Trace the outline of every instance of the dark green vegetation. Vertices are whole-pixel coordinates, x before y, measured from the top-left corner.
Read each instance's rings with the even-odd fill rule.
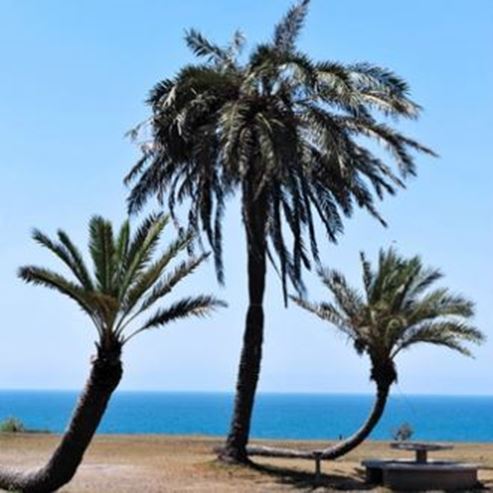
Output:
[[[186,43],[198,59],[196,64],[184,66],[174,77],[159,81],[150,93],[149,102],[152,113],[150,121],[151,139],[142,146],[143,156],[126,178],[133,186],[129,198],[129,210],[136,214],[152,196],[167,204],[172,215],[178,219],[180,204],[187,218],[187,229],[204,234],[213,252],[219,281],[223,281],[222,246],[222,219],[228,198],[239,193],[246,239],[249,304],[238,376],[232,423],[222,458],[232,462],[247,462],[246,448],[261,362],[264,324],[263,304],[267,258],[280,274],[285,300],[289,281],[299,294],[303,293],[302,271],[318,260],[316,225],[321,224],[330,242],[343,232],[343,217],[350,217],[355,207],[361,207],[383,223],[374,202],[402,187],[404,178],[415,174],[414,151],[432,154],[430,150],[385,123],[385,118],[416,118],[421,108],[409,98],[409,88],[405,81],[388,69],[366,63],[352,64],[313,60],[295,46],[308,10],[308,0],[303,0],[289,10],[276,26],[271,40],[254,46],[248,57],[242,57],[244,38],[238,32],[227,47],[218,46],[193,29],[186,34]],[[372,146],[366,146],[372,141],[382,146],[394,167]],[[140,136],[138,127],[132,134]]]
[[[19,419],[15,417],[8,417],[4,419],[4,420],[0,422],[0,433],[23,433],[28,431],[23,422]]]
[[[4,420],[0,422],[0,433],[41,433],[46,434],[51,432],[46,429],[32,429],[27,427],[22,420],[14,416],[10,416],[5,418]]]
[[[132,236],[128,222],[124,222],[116,236],[110,222],[98,216],[91,219],[89,226],[89,250],[93,265],[93,274],[87,267],[80,252],[64,231],[58,230],[56,241],[36,229],[33,233],[34,240],[54,254],[72,274],[70,278],[42,267],[26,266],[19,269],[19,277],[27,283],[47,287],[71,298],[91,319],[97,331],[96,350],[90,375],[67,429],[58,446],[45,466],[33,472],[0,471],[0,489],[30,493],[55,491],[70,480],[75,473],[106,409],[109,399],[121,380],[123,370],[121,357],[123,346],[136,335],[145,331],[162,327],[171,322],[191,316],[204,316],[225,303],[206,295],[180,299],[165,307],[156,308],[178,283],[194,271],[205,260],[206,255],[189,257],[172,267],[173,261],[190,246],[192,235],[184,235],[171,241],[165,248],[160,247],[160,239],[168,220],[167,216],[151,215],[141,223]],[[141,317],[152,309],[152,313],[145,319]]]
[[[392,431],[392,437],[394,441],[407,441],[411,439],[414,434],[414,430],[410,424],[406,422],[404,422],[397,428],[393,430]]]

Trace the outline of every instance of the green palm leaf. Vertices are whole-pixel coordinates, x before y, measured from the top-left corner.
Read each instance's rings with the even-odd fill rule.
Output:
[[[62,230],[58,230],[57,234],[61,244],[64,245],[70,256],[74,266],[73,270],[77,277],[81,283],[86,289],[91,290],[94,288],[92,279],[90,275],[87,267],[85,263],[82,255],[78,249],[73,243],[67,234]]]
[[[133,283],[129,288],[123,300],[124,317],[129,314],[136,305],[151,288],[155,288],[160,282],[161,275],[168,265],[179,253],[188,248],[193,238],[191,235],[185,235],[171,243],[162,253],[159,258],[138,275]]]
[[[168,216],[160,215],[152,215],[145,219],[137,231],[133,239],[128,246],[127,262],[127,266],[119,288],[119,295],[122,300],[132,283],[136,282],[136,279],[147,266],[158,244],[162,232],[169,220]]]
[[[392,361],[399,352],[421,342],[449,348],[468,356],[472,354],[466,343],[481,344],[485,338],[481,331],[467,322],[474,314],[474,306],[472,302],[460,295],[455,295],[445,288],[430,289],[443,276],[439,270],[425,267],[419,257],[405,258],[400,256],[395,249],[380,250],[377,266],[375,270],[362,252],[361,257],[364,295],[348,283],[343,274],[332,269],[320,269],[319,275],[334,301],[315,304],[297,297],[292,298],[297,305],[331,324],[346,335],[353,341],[358,352],[368,354],[374,368],[372,378],[376,375],[389,376],[377,369],[385,368],[392,369],[392,378],[398,378]]]
[[[114,243],[111,223],[98,216],[94,216],[89,223],[89,228],[90,244],[89,248],[95,271],[95,275],[98,285],[98,289],[107,294],[113,294],[114,285],[113,278],[115,267],[113,262],[114,258]]]
[[[140,332],[151,329],[159,328],[173,321],[191,316],[200,317],[204,317],[208,315],[214,310],[220,307],[226,307],[226,303],[211,296],[198,296],[181,299],[167,308],[159,309],[138,329],[126,337],[125,342],[132,338]]]
[[[273,43],[276,49],[282,52],[288,52],[293,50],[298,36],[303,26],[303,22],[306,16],[308,8],[309,0],[302,0],[289,9],[287,13],[275,28]]]
[[[55,290],[71,298],[88,314],[92,316],[95,312],[94,303],[89,293],[80,286],[68,280],[63,276],[48,269],[34,266],[26,266],[19,269],[18,276],[28,284],[39,285]]]
[[[112,223],[99,216],[94,216],[89,222],[89,251],[93,261],[95,283],[84,263],[82,255],[66,233],[58,230],[59,244],[37,229],[33,234],[34,240],[50,250],[69,268],[75,277],[75,282],[51,270],[34,266],[26,266],[19,269],[19,277],[29,284],[44,286],[57,291],[75,301],[84,312],[90,317],[96,328],[99,336],[98,347],[110,350],[122,345],[129,339],[128,333],[135,318],[163,299],[181,281],[194,272],[207,257],[207,253],[197,257],[189,257],[170,269],[170,263],[187,250],[193,238],[191,233],[181,235],[172,241],[159,254],[155,255],[161,234],[169,219],[163,214],[147,216],[132,236],[129,222],[125,220],[115,238]],[[188,316],[200,316],[226,304],[210,296],[203,295],[195,298],[186,298],[166,309],[160,309],[139,329],[133,331],[131,337],[146,329],[163,325],[170,321]]]
[[[165,276],[162,280],[155,284],[151,292],[142,301],[142,303],[138,311],[141,312],[149,308],[162,298],[171,292],[174,287],[183,279],[195,271],[198,266],[208,257],[208,254],[204,254],[198,257],[194,257],[182,262],[171,272]]]
[[[53,241],[46,235],[37,229],[33,229],[32,238],[38,243],[52,252],[61,260],[62,260],[81,284],[89,289],[92,289],[92,282],[86,268],[80,253],[76,250],[68,237],[63,231],[59,231],[60,244]]]

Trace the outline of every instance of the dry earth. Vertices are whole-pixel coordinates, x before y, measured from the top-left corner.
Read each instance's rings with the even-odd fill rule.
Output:
[[[341,460],[323,463],[323,476],[319,485],[314,483],[313,466],[311,461],[257,458],[258,469],[222,466],[216,462],[212,449],[222,443],[216,439],[201,437],[143,436],[117,436],[99,435],[94,441],[73,481],[61,491],[68,493],[131,493],[186,492],[244,493],[292,491],[385,491],[381,489],[370,489],[364,484],[361,460],[372,457],[392,457],[403,456],[402,452],[391,450],[386,442],[368,442]],[[47,458],[58,440],[55,435],[19,434],[11,435],[5,434],[0,437],[0,463],[2,467],[10,466],[23,469],[37,466]],[[493,444],[456,444],[455,449],[431,457],[462,460],[468,462],[481,463],[484,467],[480,472],[480,479],[483,483],[486,491],[493,491]],[[313,448],[323,444],[315,442],[275,442],[275,445],[284,445]]]

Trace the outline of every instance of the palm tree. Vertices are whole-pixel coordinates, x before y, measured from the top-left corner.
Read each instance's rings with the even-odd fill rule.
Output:
[[[242,208],[242,219],[246,235],[248,287],[249,302],[231,426],[222,458],[234,462],[247,462],[246,447],[261,361],[264,321],[263,303],[267,258],[280,274],[285,301],[288,280],[299,293],[303,293],[302,270],[312,264],[308,251],[317,263],[318,254],[315,224],[319,218],[331,242],[343,231],[343,216],[351,216],[355,206],[361,207],[383,222],[375,206],[375,196],[381,199],[385,193],[394,194],[407,176],[415,174],[413,151],[433,152],[377,119],[378,113],[394,118],[416,118],[421,108],[408,98],[408,85],[390,70],[365,63],[346,65],[331,61],[315,62],[296,48],[296,41],[307,12],[308,0],[304,0],[292,7],[275,28],[273,40],[255,47],[246,61],[241,62],[244,37],[238,32],[227,47],[218,46],[193,29],[186,34],[186,43],[201,61],[183,68],[174,76],[157,83],[150,93],[151,118],[130,133],[141,142],[142,156],[127,176],[126,182],[133,185],[129,198],[129,212],[137,213],[152,196],[165,201],[179,226],[179,205],[185,203],[188,228],[205,236],[213,252],[219,281],[224,281],[222,257],[222,219],[227,199],[239,191]],[[397,166],[396,173],[361,137],[381,143]]]
[[[140,318],[172,291],[175,285],[195,270],[205,259],[206,255],[190,257],[170,269],[170,263],[189,246],[192,239],[191,235],[184,235],[174,240],[158,253],[159,242],[164,228],[169,221],[166,215],[150,215],[131,236],[129,221],[125,221],[115,238],[111,223],[98,216],[92,218],[89,227],[89,250],[94,266],[94,276],[90,273],[79,250],[64,231],[58,230],[58,240],[53,240],[38,230],[33,231],[33,239],[57,256],[71,272],[71,279],[43,267],[29,266],[20,268],[19,277],[30,284],[45,286],[69,297],[90,317],[97,331],[96,354],[93,359],[91,372],[68,427],[55,451],[45,466],[33,472],[0,471],[0,489],[30,493],[55,491],[73,477],[100,422],[113,392],[119,384],[123,372],[121,356],[123,346],[139,333],[161,327],[173,321],[191,316],[204,316],[224,303],[211,296],[204,295],[182,298],[166,307],[157,308],[145,321]]]
[[[469,349],[463,344],[467,342],[479,344],[484,340],[484,334],[466,322],[473,316],[473,303],[459,295],[452,294],[447,288],[430,289],[432,285],[443,277],[441,272],[432,268],[425,268],[419,256],[407,259],[399,256],[394,249],[380,251],[378,266],[375,272],[365,256],[361,254],[364,292],[351,287],[343,275],[335,270],[323,269],[319,272],[320,278],[331,294],[333,301],[314,304],[298,297],[292,298],[295,303],[336,327],[352,341],[357,352],[368,356],[371,364],[371,380],[376,384],[376,400],[368,418],[360,429],[346,440],[322,451],[321,458],[334,459],[347,453],[367,438],[379,421],[384,411],[391,385],[397,381],[396,355],[420,343],[424,343],[447,347],[464,355],[471,356]]]

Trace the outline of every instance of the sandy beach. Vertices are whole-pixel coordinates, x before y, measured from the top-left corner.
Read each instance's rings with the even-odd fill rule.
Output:
[[[339,461],[323,463],[323,477],[319,485],[314,484],[313,463],[299,460],[286,460],[257,458],[258,470],[235,467],[224,467],[216,462],[212,449],[221,443],[220,439],[205,437],[186,437],[138,435],[98,435],[92,444],[74,480],[60,491],[70,493],[134,493],[183,492],[194,491],[219,492],[312,491],[386,491],[381,488],[368,489],[363,480],[363,471],[360,465],[361,460],[372,457],[402,457],[405,453],[391,450],[386,442],[367,442]],[[0,463],[2,467],[30,468],[42,464],[58,441],[57,435],[31,434],[0,435]],[[454,449],[437,454],[433,454],[432,458],[446,458],[482,464],[480,479],[488,490],[493,491],[493,444],[457,443]],[[263,441],[257,443],[306,447],[319,447],[323,442],[285,442]]]

